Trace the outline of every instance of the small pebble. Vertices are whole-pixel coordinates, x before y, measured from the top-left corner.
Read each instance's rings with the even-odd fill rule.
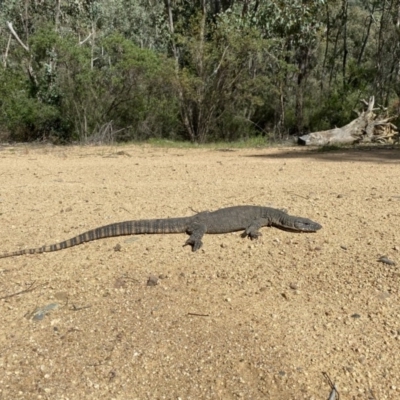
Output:
[[[390,293],[386,291],[382,292],[378,295],[378,297],[379,299],[384,300],[385,300],[390,297]]]
[[[396,263],[388,258],[387,256],[383,256],[379,258],[378,261],[379,262],[385,263],[385,264],[393,266],[397,264]]]
[[[147,281],[147,286],[156,286],[158,283],[158,278],[155,276],[150,276]]]

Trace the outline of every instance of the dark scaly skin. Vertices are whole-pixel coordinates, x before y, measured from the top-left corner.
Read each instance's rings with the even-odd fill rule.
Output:
[[[257,206],[234,206],[232,207],[224,208],[211,212],[202,212],[189,217],[126,221],[103,226],[83,233],[60,243],[35,248],[16,251],[2,254],[0,258],[10,257],[28,254],[36,254],[56,251],[72,247],[87,242],[104,238],[136,234],[152,234],[185,233],[190,235],[184,245],[190,245],[193,252],[202,247],[202,238],[205,233],[212,234],[219,234],[244,230],[242,236],[257,239],[261,234],[258,229],[265,226],[270,226],[294,232],[315,232],[323,227],[319,224],[306,218],[288,215],[286,212],[272,208]]]

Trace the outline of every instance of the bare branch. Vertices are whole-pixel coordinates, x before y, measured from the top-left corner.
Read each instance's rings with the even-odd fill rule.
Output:
[[[79,45],[83,45],[92,35],[92,31],[84,40],[79,42]]]
[[[24,44],[15,31],[12,25],[12,23],[7,21],[7,25],[13,35],[20,45],[28,52],[30,51],[28,46]]]
[[[7,45],[3,58],[3,63],[4,69],[7,65],[7,61],[9,48],[10,47],[11,39],[12,35],[10,33]]]
[[[37,87],[38,85],[38,80],[34,71],[31,65],[29,65],[28,68],[28,72],[30,79],[34,82]]]
[[[374,96],[372,96],[369,98],[368,107],[368,112],[372,112],[374,108],[374,103],[375,99]]]
[[[217,67],[214,69],[213,74],[214,75],[218,73],[218,71],[220,68],[224,59],[227,49],[228,51],[229,46],[226,46],[224,50],[219,63]]]

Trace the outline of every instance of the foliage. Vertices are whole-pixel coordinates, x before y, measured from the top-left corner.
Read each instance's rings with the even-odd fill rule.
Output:
[[[248,136],[254,129],[254,124],[251,120],[255,110],[262,102],[263,87],[267,79],[265,75],[254,74],[254,71],[263,66],[264,55],[262,48],[264,41],[260,39],[258,32],[249,28],[245,34],[229,30],[229,21],[222,22],[210,31],[206,30],[202,33],[202,16],[198,15],[189,27],[191,33],[180,39],[179,45],[185,48],[185,53],[179,61],[183,65],[177,77],[178,85],[182,93],[181,106],[186,113],[189,122],[188,139],[199,142],[222,140],[232,141]],[[206,41],[204,36],[209,36],[212,40]]]
[[[88,63],[87,49],[65,43],[61,51],[58,83],[64,92],[62,105],[63,113],[71,122],[75,132],[73,137],[85,140],[94,135],[105,125],[112,126],[115,140],[145,139],[151,137],[173,137],[179,125],[177,118],[177,110],[172,83],[168,81],[171,73],[171,63],[146,49],[141,49],[131,42],[118,35],[113,35],[101,41],[102,54],[98,56],[92,69]]]
[[[0,75],[0,125],[10,133],[10,138],[14,140],[25,141],[43,138],[55,125],[59,124],[59,113],[56,107],[48,104],[43,104],[29,95],[30,88],[28,83],[20,73],[4,69]]]
[[[55,0],[10,0],[0,4],[0,131],[13,140],[50,139],[57,142],[114,140],[181,139],[197,142],[239,140],[256,137],[283,138],[289,133],[297,134],[343,125],[353,118],[352,111],[361,99],[374,94],[379,105],[397,105],[400,94],[400,44],[398,2],[331,0],[265,0],[228,1],[144,0]]]

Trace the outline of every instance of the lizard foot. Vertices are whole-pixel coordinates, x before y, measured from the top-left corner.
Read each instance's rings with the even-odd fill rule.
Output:
[[[192,247],[192,251],[194,252],[201,248],[203,244],[201,240],[196,240],[189,238],[185,243],[183,246],[183,247],[189,245]]]

